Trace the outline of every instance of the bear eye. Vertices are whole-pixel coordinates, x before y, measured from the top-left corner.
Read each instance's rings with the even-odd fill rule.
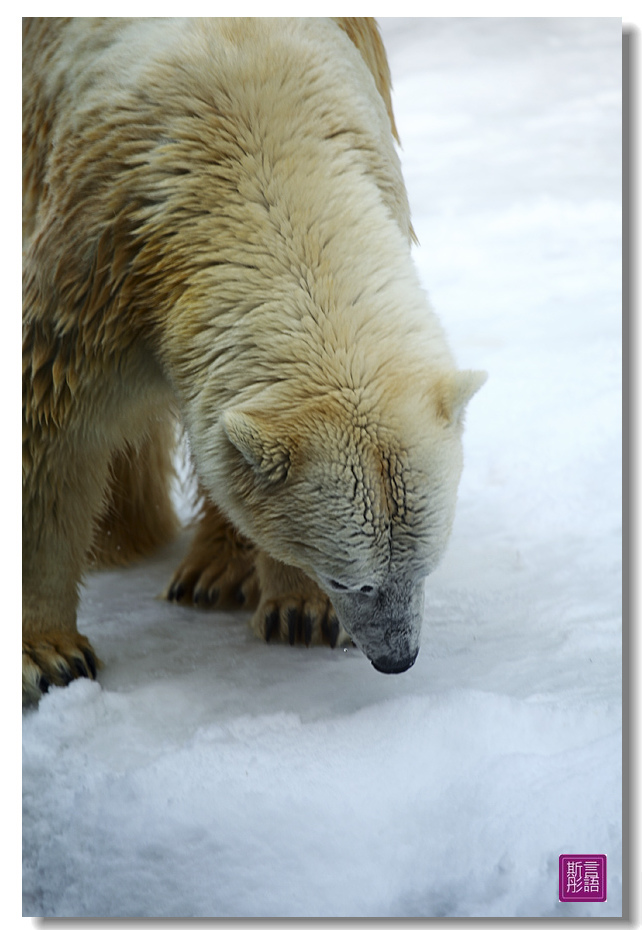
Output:
[[[334,580],[330,580],[330,586],[335,590],[342,590],[340,591],[348,590],[347,586]]]
[[[329,579],[329,584],[332,589],[338,591],[346,591],[351,590],[350,587],[333,579]],[[359,588],[359,592],[363,594],[371,594],[374,590],[374,586],[366,584]],[[354,587],[352,590],[356,590]]]

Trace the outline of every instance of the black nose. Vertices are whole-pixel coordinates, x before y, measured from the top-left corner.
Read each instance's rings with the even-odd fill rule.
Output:
[[[378,671],[385,674],[398,674],[406,671],[414,665],[418,654],[418,650],[414,654],[400,658],[396,657],[386,657],[376,660],[372,660],[373,667]]]

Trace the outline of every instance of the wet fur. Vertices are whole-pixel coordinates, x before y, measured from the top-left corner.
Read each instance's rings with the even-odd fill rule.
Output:
[[[297,546],[273,529],[284,519],[282,489],[326,428],[354,472],[366,451],[373,473],[356,480],[367,528],[372,520],[372,501],[399,522],[402,471],[392,464],[405,458],[392,424],[431,416],[435,432],[452,426],[453,465],[448,487],[458,480],[460,411],[481,380],[457,375],[440,326],[426,306],[408,255],[413,233],[397,156],[386,56],[374,20],[87,20],[25,20],[23,31],[23,694],[26,701],[81,674],[94,678],[98,660],[76,628],[79,580],[91,564],[125,564],[169,540],[177,527],[168,492],[177,420],[186,427],[205,502],[194,546],[167,589],[171,599],[204,604],[257,606],[252,625],[265,639],[331,643],[348,640],[326,591]],[[331,514],[318,513],[318,533],[334,533]],[[447,536],[450,505],[437,535]],[[308,510],[305,494],[295,506]]]

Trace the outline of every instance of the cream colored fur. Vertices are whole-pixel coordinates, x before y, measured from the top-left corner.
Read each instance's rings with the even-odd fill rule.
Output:
[[[118,562],[143,554],[172,535],[175,524],[168,493],[175,419],[185,426],[205,503],[194,546],[167,589],[170,599],[207,604],[255,606],[253,626],[263,638],[332,644],[352,638],[382,671],[399,671],[413,662],[418,646],[423,578],[440,559],[450,530],[460,470],[462,412],[484,376],[457,372],[440,325],[422,293],[409,251],[413,233],[394,137],[388,66],[373,20],[246,19],[26,20],[23,31],[24,271],[23,411],[23,691],[26,701],[79,675],[96,675],[97,658],[75,627],[79,579],[92,561]]]

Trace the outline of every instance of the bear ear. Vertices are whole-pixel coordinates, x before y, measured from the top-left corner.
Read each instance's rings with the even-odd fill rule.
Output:
[[[488,376],[486,372],[466,370],[449,372],[441,376],[435,386],[436,403],[438,416],[450,424],[461,425],[466,405],[471,398],[483,385],[486,381]]]
[[[287,448],[274,433],[270,422],[265,416],[232,408],[225,411],[222,416],[222,426],[227,437],[244,458],[262,478],[271,483],[277,483],[286,479],[290,466],[290,454]]]

